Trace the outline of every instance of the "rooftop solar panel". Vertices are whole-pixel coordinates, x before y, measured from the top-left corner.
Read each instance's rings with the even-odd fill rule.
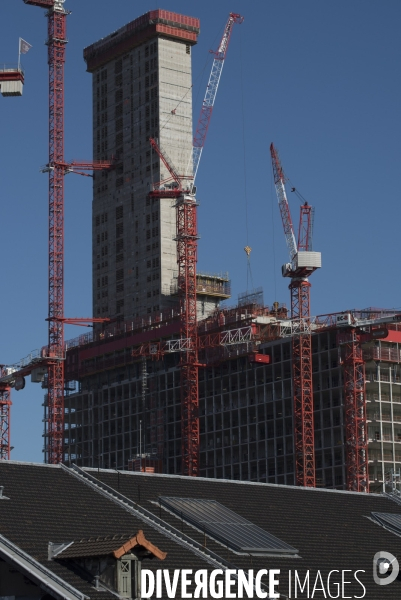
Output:
[[[206,534],[229,547],[236,552],[250,554],[282,554],[293,555],[297,554],[298,550],[257,526],[218,502],[213,500],[170,497],[160,497],[159,500],[162,505],[184,520],[198,528]]]
[[[373,519],[383,526],[392,530],[396,534],[401,536],[401,514],[383,513],[371,512]]]

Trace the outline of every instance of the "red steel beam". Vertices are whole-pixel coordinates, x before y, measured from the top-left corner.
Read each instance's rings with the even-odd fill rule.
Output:
[[[177,237],[178,286],[181,305],[181,338],[191,340],[191,348],[181,354],[181,448],[182,463],[181,470],[184,475],[195,476],[199,475],[199,409],[197,327],[196,298],[196,272],[198,235],[197,230],[197,205],[196,200],[192,195],[183,194],[177,198],[176,206],[177,212]]]
[[[351,331],[339,332],[338,337],[338,342],[340,346],[344,370],[344,396],[346,443],[346,483],[348,491],[369,492],[367,433],[366,398],[365,381],[365,365],[362,352],[361,341],[361,335],[353,328]]]
[[[314,429],[313,399],[311,335],[309,331],[310,307],[310,289],[311,285],[306,279],[296,278],[291,281],[290,287],[291,295],[291,314],[293,319],[299,319],[299,331],[293,336],[292,341],[293,385],[294,421],[295,484],[300,486],[315,487],[316,483],[315,476]]]
[[[10,460],[10,453],[11,449],[10,442],[10,411],[12,402],[11,401],[11,392],[10,387],[1,384],[0,389],[0,460]]]

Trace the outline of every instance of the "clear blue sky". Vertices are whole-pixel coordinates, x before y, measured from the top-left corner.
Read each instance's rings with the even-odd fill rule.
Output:
[[[292,183],[316,209],[314,248],[322,252],[323,268],[312,277],[312,315],[359,307],[401,307],[399,243],[400,205],[400,109],[401,85],[399,76],[401,4],[398,0],[339,0],[335,2],[283,0],[217,1],[160,0],[155,4],[141,0],[66,0],[65,7],[69,9],[66,75],[66,158],[91,158],[91,76],[85,72],[82,49],[148,10],[159,7],[201,18],[200,41],[193,51],[194,115],[197,119],[210,67],[209,49],[215,49],[230,10],[245,15],[244,24],[235,27],[198,176],[200,244],[198,269],[214,272],[230,271],[234,303],[238,293],[247,290],[246,243],[252,247],[251,264],[254,287],[263,286],[265,302],[289,302],[288,281],[281,278],[281,264],[288,260],[271,174],[269,145],[272,140],[279,149],[284,168]],[[0,362],[9,364],[47,343],[47,176],[38,172],[48,159],[48,73],[45,11],[25,5],[22,0],[2,0],[0,12],[0,63],[16,62],[19,35],[34,46],[23,58],[26,78],[23,98],[0,98],[2,234],[0,240],[2,263],[2,317],[0,325]],[[66,179],[66,238],[65,316],[91,316],[91,179],[70,175]],[[42,461],[43,390],[28,382],[24,391],[13,392],[12,427],[13,459]],[[288,192],[294,221],[298,222],[298,200]],[[86,330],[67,327],[66,338],[72,338]]]

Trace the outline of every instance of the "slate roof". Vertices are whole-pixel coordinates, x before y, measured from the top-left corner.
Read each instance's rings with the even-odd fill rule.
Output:
[[[119,535],[93,538],[76,540],[64,550],[56,554],[58,559],[63,558],[101,556],[105,556],[111,554],[122,546],[126,542],[135,536],[133,535]]]
[[[162,560],[165,558],[165,553],[158,551],[159,549],[150,547],[152,546],[144,536],[141,529],[136,534],[126,535],[119,535],[91,538],[74,541],[65,548],[56,553],[56,558],[58,559],[94,557],[113,555],[117,558],[129,553],[131,549],[139,547],[143,550],[153,553],[153,555]]]
[[[362,597],[363,589],[353,578],[351,571],[363,570],[359,577],[366,589],[364,598],[398,600],[401,596],[401,580],[380,588],[373,581],[372,567],[374,554],[379,551],[389,552],[396,556],[401,556],[401,538],[370,520],[371,512],[401,515],[401,506],[386,497],[317,489],[304,489],[278,485],[150,474],[119,472],[85,469],[86,473],[130,499],[141,509],[145,509],[166,524],[174,527],[200,545],[206,544],[205,552],[220,556],[221,561],[238,569],[280,569],[280,593],[288,595],[287,572],[297,570],[300,575],[309,569],[312,579],[320,571],[324,581],[331,570],[348,570],[345,579],[353,582],[345,586],[345,595]],[[107,544],[111,541],[118,546],[141,530],[149,541],[167,554],[165,561],[153,560],[144,562],[144,569],[215,569],[217,564],[206,555],[196,554],[187,546],[180,545],[176,538],[154,526],[139,513],[132,514],[122,505],[110,499],[62,467],[2,461],[0,465],[0,485],[4,486],[4,495],[10,500],[0,500],[0,533],[91,599],[108,600],[115,597],[109,592],[96,590],[90,581],[86,581],[68,560],[48,560],[48,543],[81,540]],[[157,503],[160,496],[213,499],[299,550],[299,558],[280,556],[259,557],[236,554],[164,509]],[[324,598],[323,592],[316,592],[313,598]]]

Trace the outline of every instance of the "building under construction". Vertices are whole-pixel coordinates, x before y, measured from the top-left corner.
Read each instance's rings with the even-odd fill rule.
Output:
[[[65,461],[85,466],[183,473],[183,341],[183,305],[179,301],[181,285],[177,258],[176,181],[169,179],[170,164],[182,178],[192,179],[191,51],[199,32],[199,20],[159,9],[148,13],[85,49],[84,56],[93,80],[93,130],[94,158],[101,160],[116,156],[115,170],[96,174],[94,182],[93,227],[93,316],[112,318],[112,323],[95,327],[93,333],[69,342],[65,367],[66,389],[79,385],[66,398]],[[196,275],[197,320],[196,357],[198,407],[191,417],[197,421],[199,434],[192,447],[198,455],[198,476],[290,484],[303,482],[301,470],[313,470],[313,485],[366,491],[379,489],[388,476],[401,467],[401,326],[393,312],[379,309],[349,311],[316,319],[301,314],[302,329],[283,304],[267,307],[251,294],[233,308],[219,308],[220,301],[230,298],[230,282],[227,275]],[[310,346],[308,358],[294,355],[294,348],[305,348],[305,339]],[[290,286],[302,295],[307,288],[294,277]],[[309,417],[303,409],[308,393],[314,409]],[[293,377],[299,365],[311,375]],[[310,448],[310,456],[300,460],[301,448]],[[297,385],[300,390],[300,411],[296,407]],[[152,147],[148,138],[158,141]]]
[[[267,308],[257,290],[245,292],[233,308],[222,308],[219,303],[230,298],[230,281],[227,274],[196,273],[198,239],[195,180],[233,27],[244,19],[231,12],[216,52],[199,120],[192,135],[191,56],[200,28],[198,19],[162,10],[151,11],[85,49],[84,57],[93,82],[93,161],[67,163],[64,158],[64,61],[67,13],[61,0],[23,0],[27,4],[46,9],[48,21],[49,85],[49,266],[49,344],[17,365],[2,366],[0,381],[0,459],[10,459],[10,388],[23,389],[26,375],[48,387],[45,403],[45,461],[55,464],[63,462],[81,465],[299,485],[335,487],[363,492],[379,490],[401,467],[401,313],[382,309],[352,310],[311,318],[309,276],[321,266],[321,255],[312,248],[313,210],[305,201],[301,206],[297,241],[285,192],[286,179],[276,149],[271,145],[273,175],[290,259],[281,272],[290,280],[290,309],[275,301]],[[64,315],[63,248],[64,175],[72,170],[94,170],[93,231],[93,319],[67,319]],[[64,323],[94,323],[93,332],[64,344]],[[0,92],[15,92],[4,74]],[[11,76],[21,84],[20,72]]]

